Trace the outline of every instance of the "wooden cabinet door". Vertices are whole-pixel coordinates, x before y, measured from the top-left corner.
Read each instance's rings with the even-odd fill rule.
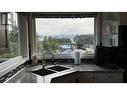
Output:
[[[106,73],[108,72],[96,72],[95,74],[94,72],[93,79],[95,83],[122,83],[123,81],[123,74],[122,73],[114,72],[109,73],[111,72]]]
[[[77,74],[78,82],[81,83],[93,83],[93,78],[92,80],[93,73],[91,72],[78,72]]]

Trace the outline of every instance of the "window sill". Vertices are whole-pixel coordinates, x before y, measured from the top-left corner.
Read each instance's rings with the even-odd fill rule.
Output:
[[[74,54],[54,54],[54,59],[74,59]],[[89,59],[94,58],[94,54],[84,54],[86,55],[81,55],[81,59]],[[42,56],[43,55],[38,54],[37,57],[39,59],[43,59]],[[51,59],[51,56],[46,56],[45,59]]]
[[[0,63],[0,77],[6,74],[10,71],[14,69],[28,60],[28,58],[22,58],[22,56],[17,56],[17,57],[10,59],[4,62]]]

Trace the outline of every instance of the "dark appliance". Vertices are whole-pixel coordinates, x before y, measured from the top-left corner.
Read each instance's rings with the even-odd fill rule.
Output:
[[[119,47],[127,47],[127,25],[119,25],[119,28],[118,39],[119,43],[118,41]]]

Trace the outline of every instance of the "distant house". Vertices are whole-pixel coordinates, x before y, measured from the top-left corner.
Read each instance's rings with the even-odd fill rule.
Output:
[[[71,45],[66,45],[64,44],[59,46],[61,47],[59,48],[64,49],[70,49],[71,47]]]
[[[74,44],[70,43],[66,43],[64,44],[60,44],[60,48],[63,49],[72,49],[76,46]]]

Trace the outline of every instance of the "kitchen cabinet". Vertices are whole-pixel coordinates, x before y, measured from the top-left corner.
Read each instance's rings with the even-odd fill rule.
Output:
[[[51,80],[51,83],[122,83],[123,81],[123,74],[120,72],[109,72],[105,71],[103,72],[99,71],[99,72],[94,71],[88,72],[90,71],[77,71],[77,72],[69,74],[54,78]]]
[[[103,46],[109,47],[118,46],[118,29],[119,21],[119,17],[118,13],[102,13],[102,20],[103,18],[102,27],[102,42]]]
[[[75,72],[68,74],[58,77],[52,79],[51,82],[52,83],[76,83],[77,82],[76,77],[76,72]]]
[[[93,83],[93,73],[91,72],[84,72],[80,71],[82,72],[78,72],[76,77],[77,77],[79,83]]]
[[[52,79],[51,82],[52,83],[92,83],[93,82],[92,78],[92,74],[94,73],[82,72],[76,72],[74,73],[73,73],[65,75],[58,77]]]
[[[80,83],[122,83],[123,81],[123,74],[120,72],[105,72],[107,71],[103,72],[98,72],[94,71],[96,72],[78,72],[77,76],[79,84]]]
[[[102,32],[103,41],[103,45],[109,47],[118,46],[118,21],[113,21],[107,20],[102,23],[104,23],[103,34]]]
[[[97,72],[93,74],[93,82],[96,83],[122,83],[123,81],[123,73],[119,72]]]

